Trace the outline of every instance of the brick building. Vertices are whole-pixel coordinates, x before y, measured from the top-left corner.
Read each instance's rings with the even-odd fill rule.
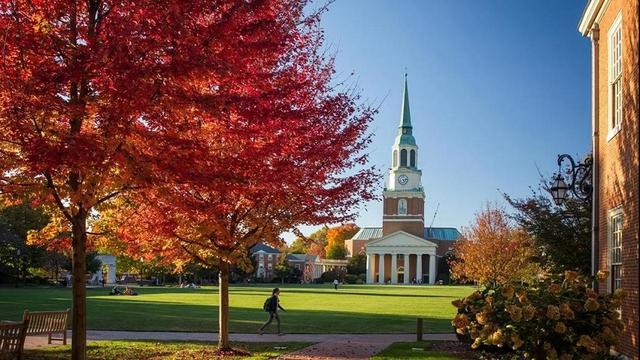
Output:
[[[250,251],[251,256],[255,259],[256,263],[255,275],[257,278],[268,279],[275,277],[275,268],[279,261],[281,254],[279,250],[265,244],[261,243],[251,248]]]
[[[638,359],[640,346],[638,288],[640,275],[639,246],[640,225],[639,218],[640,185],[639,180],[640,164],[639,141],[639,85],[638,60],[639,0],[588,0],[578,27],[581,34],[590,38],[592,46],[592,133],[594,164],[593,182],[594,186],[594,252],[593,269],[609,271],[609,279],[598,284],[599,292],[610,292],[621,287],[627,294],[620,311],[625,327],[621,342],[615,351],[630,358]]]

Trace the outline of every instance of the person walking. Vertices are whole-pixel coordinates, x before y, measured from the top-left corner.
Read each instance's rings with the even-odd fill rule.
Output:
[[[336,279],[333,281],[334,289],[337,290],[338,290],[339,283],[338,279]]]
[[[274,288],[272,292],[272,296],[266,300],[263,307],[265,311],[269,312],[269,318],[259,329],[257,334],[262,335],[265,327],[269,325],[275,317],[277,324],[278,335],[284,335],[281,331],[281,324],[278,313],[278,309],[285,311],[285,309],[280,305],[279,300],[280,288]]]

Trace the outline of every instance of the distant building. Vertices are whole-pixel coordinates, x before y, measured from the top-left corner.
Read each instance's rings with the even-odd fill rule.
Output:
[[[291,267],[301,271],[304,282],[310,282],[316,280],[325,272],[336,269],[346,270],[347,260],[336,260],[322,259],[318,256],[314,255],[300,254],[287,254],[285,258],[286,263]],[[275,267],[280,261],[282,254],[279,250],[265,244],[261,243],[250,249],[251,257],[255,259],[256,264],[255,277],[268,281],[276,277]]]
[[[620,310],[621,318],[624,323],[624,330],[615,351],[629,358],[638,359],[640,355],[640,317],[639,293],[640,181],[639,117],[640,113],[639,37],[640,19],[638,0],[588,0],[577,29],[581,34],[590,38],[592,47],[592,127],[594,204],[593,240],[593,270],[607,270],[610,277],[598,284],[599,293],[612,292],[619,288],[623,288],[627,295],[622,302]]]
[[[348,255],[363,254],[367,255],[367,283],[408,283],[413,282],[434,284],[437,279],[439,257],[446,254],[460,235],[456,228],[437,228],[425,227],[424,211],[425,195],[421,180],[422,172],[418,167],[419,149],[412,133],[413,127],[411,121],[407,78],[405,73],[404,91],[398,132],[391,153],[391,167],[389,171],[388,182],[383,192],[384,206],[382,227],[363,228],[349,240],[345,241]]]
[[[114,255],[106,254],[99,254],[96,258],[101,261],[101,268],[94,275],[94,277],[98,277],[101,282],[104,276],[105,284],[116,284],[116,258]],[[103,271],[105,272],[103,275]]]
[[[250,251],[251,257],[255,259],[256,262],[255,277],[268,280],[275,277],[275,268],[279,261],[281,255],[279,250],[270,246],[260,243],[251,248]]]

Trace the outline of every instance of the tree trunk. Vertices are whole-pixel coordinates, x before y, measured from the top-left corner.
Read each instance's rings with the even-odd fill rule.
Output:
[[[72,273],[73,277],[72,282],[72,291],[73,295],[72,310],[72,360],[84,360],[86,357],[86,283],[85,279],[86,267],[86,241],[87,237],[86,230],[86,216],[80,214],[72,224],[73,240]]]
[[[229,316],[229,294],[228,290],[229,282],[229,265],[221,261],[219,269],[219,323],[218,346],[220,350],[226,350],[230,349],[228,324]]]

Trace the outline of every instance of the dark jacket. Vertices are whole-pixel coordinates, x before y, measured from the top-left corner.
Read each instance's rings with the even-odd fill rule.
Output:
[[[268,311],[271,312],[276,312],[278,308],[282,310],[284,310],[285,309],[280,306],[278,296],[274,295],[270,298],[270,299],[268,307]]]

